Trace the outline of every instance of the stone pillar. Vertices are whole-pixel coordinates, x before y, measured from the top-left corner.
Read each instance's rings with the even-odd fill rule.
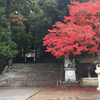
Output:
[[[11,58],[8,62],[8,66],[11,66],[12,64],[12,60]]]

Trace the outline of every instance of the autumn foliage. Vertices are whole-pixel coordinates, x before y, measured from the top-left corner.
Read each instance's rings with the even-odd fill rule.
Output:
[[[96,0],[95,2],[91,1],[86,3],[80,3],[75,1],[70,3],[72,4],[67,6],[69,6],[69,15],[71,16],[64,16],[65,19],[63,23],[58,21],[58,22],[54,23],[56,24],[52,26],[53,28],[51,31],[49,28],[49,34],[46,35],[43,39],[43,46],[47,46],[47,48],[46,52],[50,52],[55,56],[58,58],[59,57],[63,55],[67,57],[71,54],[70,53],[74,54],[75,55],[79,55],[83,53],[81,52],[88,52],[89,54],[100,53],[100,0]]]
[[[16,15],[16,14],[11,13],[10,17],[11,15],[11,22],[16,22],[21,25],[24,25],[23,22],[25,19],[26,18],[22,18],[24,17],[20,14]]]

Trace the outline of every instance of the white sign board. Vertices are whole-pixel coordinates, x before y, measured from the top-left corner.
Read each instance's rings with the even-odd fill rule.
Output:
[[[68,71],[68,76],[72,76],[73,75],[73,71]]]

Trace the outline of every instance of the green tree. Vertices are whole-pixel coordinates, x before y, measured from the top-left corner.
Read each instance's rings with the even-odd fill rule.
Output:
[[[16,45],[11,39],[11,32],[6,31],[8,30],[7,27],[7,19],[5,14],[5,10],[4,9],[0,7],[0,64],[5,64],[8,60],[13,58],[17,53],[17,50],[15,50],[16,46]]]
[[[7,18],[8,26],[8,31],[11,32],[11,36],[10,34],[12,40],[17,44],[17,49],[20,53],[21,50],[24,54],[25,57],[25,55],[26,49],[29,48],[30,39],[30,35],[28,34],[27,27],[28,27],[26,23],[28,22],[26,21],[21,19],[21,17],[26,19],[29,14],[30,14],[31,8],[31,0],[16,0],[18,1],[14,0],[1,0],[0,3],[2,3],[2,5],[5,9]]]

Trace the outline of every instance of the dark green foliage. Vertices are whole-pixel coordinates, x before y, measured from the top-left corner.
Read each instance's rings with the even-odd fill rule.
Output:
[[[95,0],[74,0],[80,2],[81,3],[86,2],[93,1]]]
[[[16,49],[15,51],[16,44],[12,41],[11,40],[11,32],[8,32],[7,29],[7,21],[4,9],[0,7],[0,64],[5,64],[8,60],[13,58],[17,53]]]

